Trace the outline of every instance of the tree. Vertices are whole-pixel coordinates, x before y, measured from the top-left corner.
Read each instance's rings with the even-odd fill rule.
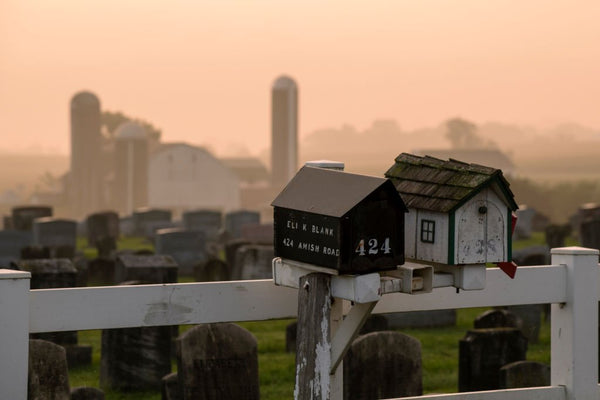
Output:
[[[151,140],[159,141],[162,131],[155,127],[150,123],[144,120],[131,118],[120,112],[103,111],[101,115],[101,126],[104,134],[109,138],[113,138],[116,130],[122,123],[131,121],[137,123],[143,127]]]
[[[450,141],[453,148],[479,148],[483,147],[483,141],[477,134],[477,126],[469,121],[459,118],[454,118],[446,121],[446,136]]]

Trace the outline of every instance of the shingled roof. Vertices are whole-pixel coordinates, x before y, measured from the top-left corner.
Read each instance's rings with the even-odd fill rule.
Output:
[[[510,189],[509,184],[503,176],[501,170],[480,165],[466,163],[452,159],[446,161],[428,156],[423,157],[402,153],[395,159],[395,163],[385,174],[393,183],[408,208],[416,208],[448,213],[458,208],[483,188],[496,183],[504,196],[507,203],[512,210],[516,210],[518,207],[514,200],[514,196]]]

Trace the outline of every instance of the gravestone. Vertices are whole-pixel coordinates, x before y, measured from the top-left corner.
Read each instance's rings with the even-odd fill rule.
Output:
[[[67,361],[65,349],[59,345],[43,340],[39,340],[31,339],[29,343],[28,388],[28,399],[43,400],[69,400],[70,396]]]
[[[117,257],[115,272],[115,283],[120,283],[126,281],[139,281],[158,284],[159,283],[176,283],[178,276],[178,265],[172,257],[168,255],[146,255],[122,254]]]
[[[193,327],[177,339],[177,355],[179,383],[182,390],[182,400],[198,399],[211,400],[254,400],[259,398],[257,341],[253,335],[243,328],[231,323],[219,323],[217,324],[204,324]]]
[[[221,260],[212,258],[204,262],[197,264],[194,268],[194,278],[196,282],[202,282],[225,281],[230,280],[230,276],[227,264]]]
[[[532,387],[550,386],[551,382],[550,375],[550,366],[542,363],[531,361],[518,361],[516,362],[510,363],[500,368],[499,375],[499,389],[506,389]]]
[[[135,236],[136,232],[135,229],[134,220],[132,215],[128,215],[130,216],[121,217],[119,220],[119,230],[121,234],[128,237]]]
[[[182,214],[183,227],[187,230],[192,231],[199,231],[204,232],[206,240],[210,242],[214,242],[218,240],[219,235],[222,225],[222,214],[220,211],[212,210],[194,210],[192,211],[187,211]]]
[[[242,228],[246,225],[255,225],[260,223],[260,215],[258,212],[245,210],[241,210],[228,213],[225,215],[225,219],[224,228],[227,233],[229,237],[229,240],[242,238]]]
[[[71,400],[105,400],[105,396],[103,391],[99,389],[91,387],[78,387],[71,390]]]
[[[600,218],[593,218],[595,219],[584,220],[581,222],[580,229],[580,241],[582,246],[587,248],[600,249]]]
[[[22,206],[20,207],[14,207],[12,210],[12,223],[13,229],[17,230],[26,231],[31,231],[33,226],[33,222],[36,218],[49,217],[53,216],[52,208],[45,206]]]
[[[102,212],[99,212],[89,215],[86,220],[88,244],[97,248],[100,257],[107,257],[116,250],[116,244],[120,234],[119,217],[117,213],[113,211],[106,211]]]
[[[571,232],[571,226],[568,224],[560,225],[556,224],[552,224],[545,227],[545,239],[547,244],[549,248],[557,248],[565,246],[565,241]]]
[[[396,397],[417,396],[422,395],[422,373],[421,344],[417,339],[399,332],[387,331],[371,333],[361,336],[354,341],[343,360],[344,400],[371,400]]]
[[[251,243],[273,245],[274,239],[274,223],[268,224],[250,224],[242,226],[241,231],[241,238],[246,240]]]
[[[102,331],[100,385],[107,388],[119,390],[161,390],[162,377],[171,372],[171,347],[173,330],[171,326],[158,326],[156,327],[145,327],[114,329],[106,329]],[[128,281],[121,284],[128,285],[154,283],[165,283],[163,282],[150,282]]]
[[[545,306],[541,304],[533,304],[531,305],[518,305],[508,306],[507,310],[511,312],[517,316],[519,320],[519,324],[517,326],[528,340],[528,343],[537,343],[539,340],[539,335],[541,327],[542,315]]]
[[[272,261],[274,257],[274,250],[273,246],[267,245],[250,244],[238,248],[235,258],[235,263],[233,266],[231,276],[233,280],[272,279]]]
[[[297,321],[293,321],[286,326],[286,352],[296,352],[297,330]]]
[[[545,245],[535,245],[533,246],[529,246],[525,248],[519,249],[513,251],[512,258],[518,265],[523,266],[531,266],[548,265],[550,262],[550,248]]]
[[[51,258],[50,249],[46,247],[42,246],[31,245],[25,247],[21,249],[21,260],[43,259],[47,259]]]
[[[488,310],[477,316],[474,321],[474,329],[484,329],[491,328],[504,327],[519,328],[521,322],[518,316],[511,312],[507,310],[503,309],[491,309],[493,310]]]
[[[192,276],[194,272],[194,266],[207,259],[205,233],[198,231],[190,231],[180,228],[172,228],[170,229],[159,229],[155,235],[155,246],[157,254],[163,254],[172,256],[179,266],[179,275]]]
[[[161,400],[181,400],[181,391],[179,387],[178,378],[178,373],[174,372],[164,376],[162,379],[161,392]]]
[[[517,240],[530,238],[532,231],[532,225],[533,219],[536,213],[535,210],[525,205],[520,205],[518,210],[514,211],[517,217],[517,222],[514,231],[513,235],[513,239]]]
[[[13,230],[14,228],[14,226],[12,220],[12,216],[8,215],[4,215],[3,218],[3,229],[6,230]]]
[[[387,320],[389,328],[393,330],[411,328],[426,328],[447,327],[456,325],[456,310],[452,309],[445,310],[418,311],[394,313],[386,313],[382,314]]]
[[[18,261],[21,257],[21,250],[26,247],[32,244],[32,233],[27,231],[7,230],[2,230],[0,233],[0,267],[7,269],[11,261]]]
[[[512,362],[526,360],[527,340],[517,328],[492,328],[469,330],[464,338],[459,341],[459,392],[487,390],[494,390],[499,388],[499,371],[501,367]]]
[[[154,237],[155,230],[165,228],[172,227],[172,214],[170,210],[162,209],[142,208],[134,211],[132,216],[133,218],[134,234],[138,236],[150,237],[150,238]]]
[[[70,259],[63,258],[61,259],[46,259],[20,260],[17,265],[20,270],[31,272],[30,289],[72,288],[77,286],[77,271]],[[36,333],[29,335],[33,339],[40,339],[49,341],[64,347],[66,351],[66,355],[69,367],[91,364],[92,358],[92,347],[85,345],[78,345],[77,331],[65,331],[63,332],[52,332]]]
[[[53,217],[46,217],[42,218],[37,218],[33,223],[33,244],[46,247],[50,249],[51,257],[60,257],[73,258],[75,254],[77,233],[77,222],[73,220],[52,218]]]
[[[103,258],[99,257],[89,261],[87,265],[88,282],[91,286],[106,285],[113,285],[116,281],[116,260],[111,258]]]
[[[236,263],[236,258],[237,250],[244,245],[251,244],[247,241],[242,239],[233,240],[226,243],[224,247],[225,253],[225,262],[227,263],[230,273],[232,272],[233,268]]]

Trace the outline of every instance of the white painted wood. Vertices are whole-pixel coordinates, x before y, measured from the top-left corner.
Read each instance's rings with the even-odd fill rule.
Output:
[[[469,264],[465,265],[450,266],[444,265],[436,266],[436,271],[453,274],[453,286],[463,290],[480,290],[485,288],[486,282],[486,273],[487,269],[485,265],[481,264]]]
[[[301,277],[310,273],[317,272],[333,275],[338,275],[338,271],[334,269],[321,267],[315,265],[284,259],[277,257],[272,260],[272,270],[273,280],[276,285],[289,287],[298,289],[299,281]]]
[[[457,210],[456,211],[455,228],[457,232],[457,236],[456,247],[457,245],[456,258],[458,264],[478,264],[485,263],[486,258],[485,234],[486,236],[486,214],[479,213],[479,207],[487,206],[486,195],[484,192],[480,192]]]
[[[439,272],[435,271],[433,278],[433,288],[449,287],[454,286],[454,277],[452,273]]]
[[[412,397],[403,397],[402,400],[566,400],[566,391],[564,387],[560,386],[552,387],[541,387],[492,391],[469,392],[452,394],[432,395],[428,395]]]
[[[448,263],[448,241],[449,219],[448,214],[441,213],[424,210],[416,210],[417,214],[416,231],[414,232],[416,245],[416,259],[426,262]],[[435,232],[434,243],[421,242],[421,220],[430,220],[435,222]]]
[[[0,347],[0,399],[27,399],[28,356],[29,342],[29,334],[28,330],[29,324],[29,301],[30,273],[4,269],[0,269],[0,337],[2,341]]]
[[[342,361],[350,346],[372,311],[376,304],[376,301],[368,303],[358,304],[354,305],[345,319],[344,319],[331,342],[331,373],[335,373],[338,366]]]
[[[598,398],[598,296],[598,249],[564,248],[552,249],[552,262],[566,265],[566,298],[564,304],[552,304],[551,333],[551,382],[552,386],[563,385],[567,387],[567,400]]]
[[[29,324],[31,332],[43,332],[152,326],[222,322],[262,320],[297,316],[297,290],[273,285],[273,280],[256,280],[201,283],[123,286],[84,288],[54,289],[32,290],[30,294],[30,320]]]
[[[508,241],[507,228],[507,223],[506,219],[508,215],[507,206],[498,196],[493,189],[486,189],[485,192],[487,199],[486,228],[486,262],[491,263],[509,261],[507,258],[507,245]]]
[[[372,274],[358,275],[346,275],[332,276],[331,283],[331,291],[333,297],[340,298],[353,301],[357,303],[366,303],[376,301],[380,299],[381,278],[379,273],[370,273]]]
[[[413,296],[401,293],[384,295],[378,303],[373,312],[380,313],[462,308],[510,305],[556,303],[564,302],[566,298],[566,268],[562,266],[547,266],[543,267],[519,267],[516,274],[515,279],[511,279],[502,271],[498,268],[488,268],[486,272],[486,288],[478,291],[462,291],[458,294],[455,288],[447,287],[435,289],[430,293]]]
[[[412,207],[405,215],[405,224],[404,228],[405,232],[405,258],[416,259],[417,254],[416,250],[417,230],[417,217],[418,211]]]

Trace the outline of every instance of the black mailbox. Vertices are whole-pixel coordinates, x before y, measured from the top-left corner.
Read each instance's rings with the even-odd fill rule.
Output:
[[[294,177],[272,203],[274,214],[275,256],[337,270],[342,274],[362,274],[376,271],[393,269],[404,263],[404,216],[407,208],[390,180],[380,178],[305,166]]]

